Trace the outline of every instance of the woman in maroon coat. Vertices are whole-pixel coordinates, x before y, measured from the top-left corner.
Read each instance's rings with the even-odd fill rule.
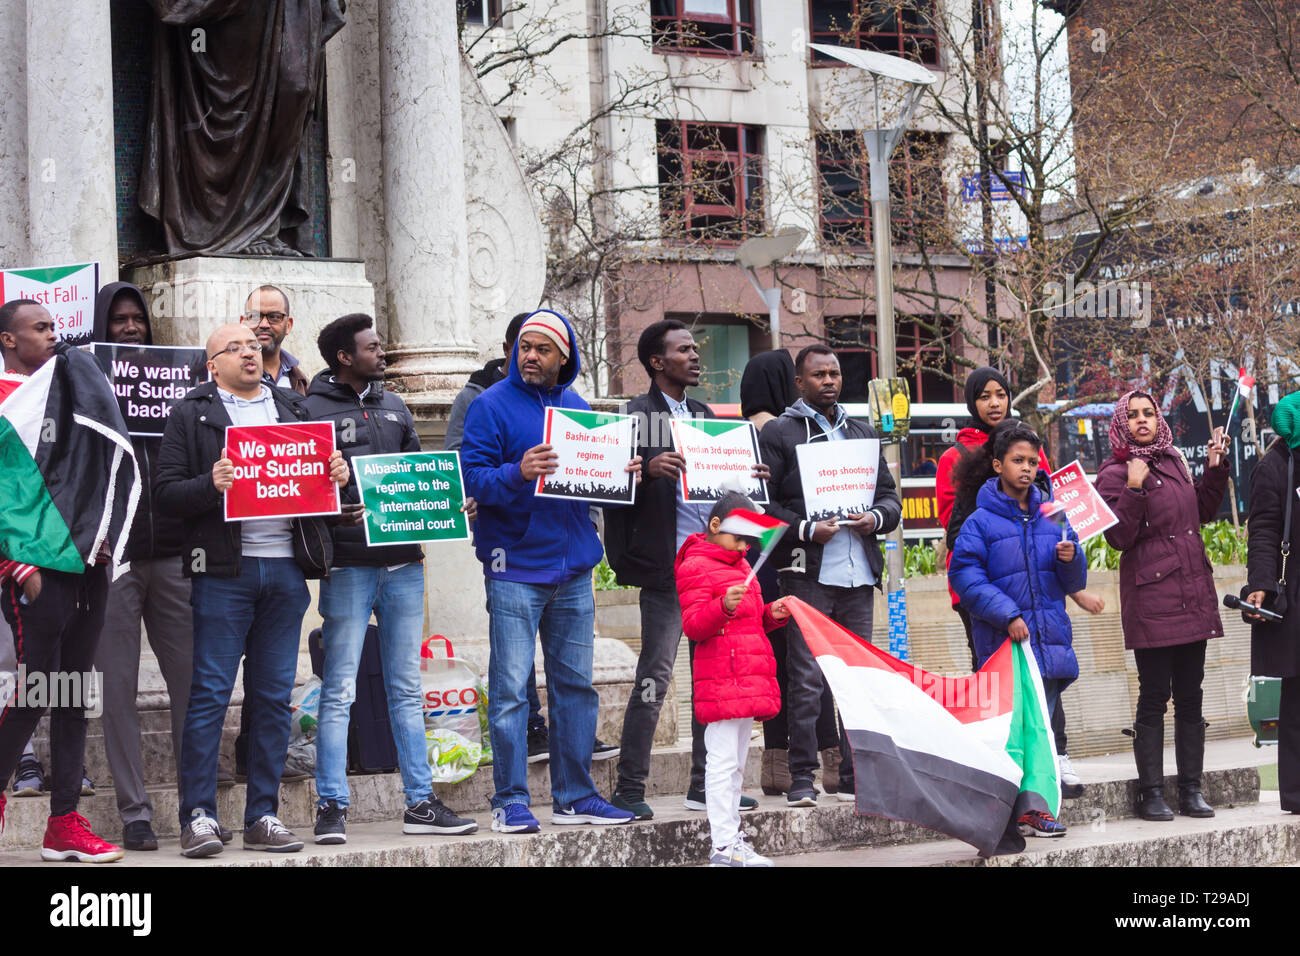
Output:
[[[1147,820],[1173,820],[1173,813],[1163,798],[1164,713],[1172,692],[1175,714],[1175,752],[1178,772],[1179,814],[1209,818],[1214,812],[1200,793],[1205,731],[1202,713],[1202,683],[1207,640],[1223,634],[1213,575],[1199,532],[1199,525],[1213,519],[1222,500],[1229,476],[1226,460],[1227,442],[1222,428],[1215,429],[1209,447],[1209,462],[1202,480],[1194,483],[1185,459],[1172,443],[1172,433],[1148,393],[1134,390],[1117,400],[1109,434],[1113,455],[1098,472],[1096,487],[1119,521],[1104,533],[1108,542],[1122,553],[1120,565],[1121,614],[1126,648],[1134,651],[1139,677],[1139,692],[1133,731],[1139,790],[1138,815]]]

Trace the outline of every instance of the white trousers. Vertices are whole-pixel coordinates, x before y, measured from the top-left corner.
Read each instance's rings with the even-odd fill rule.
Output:
[[[712,843],[715,848],[722,849],[734,843],[740,834],[740,802],[745,764],[750,743],[753,723],[752,718],[739,718],[706,724],[704,736],[706,752],[705,789],[707,814],[710,826]]]

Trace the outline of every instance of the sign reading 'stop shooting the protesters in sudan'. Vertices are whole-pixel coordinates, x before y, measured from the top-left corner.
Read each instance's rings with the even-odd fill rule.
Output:
[[[126,345],[93,343],[92,351],[111,382],[130,436],[162,436],[172,407],[190,390],[207,379],[206,356],[202,348]]]
[[[684,456],[686,466],[681,475],[683,500],[690,502],[718,501],[729,491],[740,491],[757,503],[768,503],[766,483],[753,476],[755,466],[761,463],[756,431],[751,423],[722,420],[698,419],[694,420],[673,420],[674,448]]]
[[[606,502],[632,503],[635,493],[635,475],[625,469],[635,454],[636,416],[549,407],[547,411],[543,443],[551,445],[558,458],[556,472],[538,477],[535,494],[539,496]]]
[[[352,463],[365,513],[365,532],[367,546],[469,540],[469,526],[464,507],[464,488],[458,452],[402,453],[362,456],[353,459]]]
[[[228,427],[226,431],[226,455],[234,466],[234,482],[225,495],[225,520],[230,521],[274,517],[287,518],[337,514],[341,511],[338,487],[330,478],[329,459],[334,450],[334,428],[329,422]]]

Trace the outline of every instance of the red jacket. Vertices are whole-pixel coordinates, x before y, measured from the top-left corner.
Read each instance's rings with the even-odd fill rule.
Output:
[[[782,626],[763,604],[757,581],[752,582],[735,611],[728,615],[721,599],[730,586],[743,584],[751,569],[742,552],[727,550],[708,542],[703,532],[688,536],[675,561],[676,578],[682,613],[683,632],[697,644],[693,667],[694,709],[702,724],[740,718],[770,719],[780,711],[780,692],[776,677],[776,662],[765,632]]]

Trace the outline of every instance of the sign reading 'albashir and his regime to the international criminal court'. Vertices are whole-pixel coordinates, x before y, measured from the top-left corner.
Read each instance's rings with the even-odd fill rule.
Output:
[[[464,489],[458,452],[449,451],[372,455],[353,458],[351,464],[357,478],[362,503],[365,508],[365,533],[368,546],[470,539],[468,521],[464,511]]]

